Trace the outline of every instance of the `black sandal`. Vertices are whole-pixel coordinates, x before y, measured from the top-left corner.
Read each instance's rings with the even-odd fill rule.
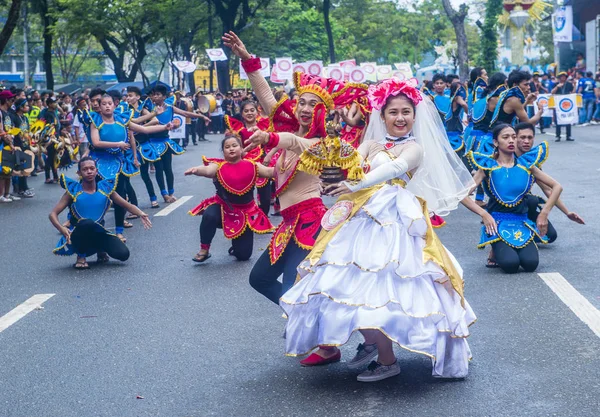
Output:
[[[73,263],[73,268],[77,270],[85,270],[90,269],[90,267],[86,260],[82,261],[77,261],[74,265]]]
[[[131,222],[125,221],[124,222],[123,227],[126,228],[132,228],[134,226]]]
[[[151,204],[150,208],[155,209],[161,208],[160,207],[160,206],[157,201],[152,201]]]
[[[198,253],[194,258],[192,258],[193,261],[198,263],[202,263],[204,262],[211,257],[211,255],[210,253],[202,254]]]

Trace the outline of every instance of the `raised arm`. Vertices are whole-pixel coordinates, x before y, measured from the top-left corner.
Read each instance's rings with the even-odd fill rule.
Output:
[[[246,70],[249,80],[263,110],[268,114],[270,114],[277,101],[264,77],[260,73],[260,67],[251,71]],[[241,59],[243,66],[245,61],[248,63],[253,57],[247,50],[240,38],[232,31],[225,33],[222,38],[225,45],[230,48],[233,53]]]

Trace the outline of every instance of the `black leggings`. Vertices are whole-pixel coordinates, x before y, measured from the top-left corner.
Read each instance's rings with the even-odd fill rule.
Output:
[[[116,204],[114,206],[115,228],[117,234],[123,233],[124,220],[126,209]],[[121,173],[119,173],[116,179],[117,183],[116,191],[123,199],[127,200],[127,185],[130,179]]]
[[[539,214],[538,207],[539,201],[538,197],[533,195],[527,196],[528,214],[528,218],[535,223],[537,220]],[[554,242],[557,238],[557,232],[553,225],[548,220],[548,230],[546,234],[548,240],[548,244]]]
[[[206,209],[202,215],[202,220],[200,226],[200,238],[201,244],[211,244],[212,241],[216,233],[217,228],[222,228],[221,206],[214,204]],[[233,248],[232,253],[239,261],[246,261],[251,257],[253,249],[253,231],[248,227],[241,235],[231,241],[232,247]]]
[[[257,189],[257,193],[259,197],[259,205],[260,209],[264,212],[264,214],[268,216],[270,210],[271,200],[271,186],[270,181],[265,185]]]
[[[161,195],[165,196],[173,193],[174,176],[172,169],[172,152],[169,147],[159,161],[149,162],[146,161],[142,164],[140,169],[142,178],[146,187],[149,196],[151,201],[156,201],[156,196],[152,182],[149,173],[149,169],[150,163],[152,163],[155,169],[155,176]],[[165,177],[166,177],[168,190],[165,186]]]
[[[45,175],[45,179],[48,180],[50,179],[50,172],[52,172],[52,176],[54,180],[58,180],[58,175],[57,170],[54,166],[54,162],[56,157],[56,150],[52,144],[47,147],[47,155],[46,162],[44,166]]]
[[[146,187],[149,197],[151,201],[156,201],[156,196],[153,185],[152,181],[149,174],[149,169],[151,162],[143,161],[140,168],[141,176],[144,183]]]
[[[127,201],[132,204],[136,206],[138,206],[138,202],[137,197],[135,190],[132,185],[130,177],[125,177],[126,179],[126,189]]]
[[[526,245],[524,248],[516,249],[508,245],[502,241],[499,241],[492,244],[495,260],[503,271],[510,274],[518,272],[520,265],[527,272],[531,272],[535,271],[539,263],[539,257],[538,250],[533,241]]]
[[[306,257],[310,251],[299,247],[292,238],[287,245],[284,252],[275,264],[271,265],[269,251],[265,250],[255,264],[250,274],[249,281],[251,286],[260,293],[276,304],[279,304],[279,298],[294,285],[297,275],[297,267]],[[277,280],[282,273],[284,275],[281,283]]]
[[[98,230],[99,229],[95,222],[89,219],[85,219],[78,222],[71,234],[71,242],[77,254],[106,253],[113,258],[121,261],[125,261],[129,258],[130,254],[129,250],[125,244],[117,237]]]

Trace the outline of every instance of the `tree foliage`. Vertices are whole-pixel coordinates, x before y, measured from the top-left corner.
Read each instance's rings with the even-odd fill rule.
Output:
[[[503,7],[503,0],[487,0],[484,23],[482,27],[481,44],[477,61],[479,66],[486,68],[487,71],[491,73],[496,70],[496,64],[498,56],[498,16],[502,13]]]

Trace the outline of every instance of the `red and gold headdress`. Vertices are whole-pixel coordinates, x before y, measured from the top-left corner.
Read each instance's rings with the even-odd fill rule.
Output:
[[[311,93],[316,95],[323,100],[323,102],[328,110],[332,110],[336,108],[341,108],[362,97],[366,96],[367,92],[367,85],[355,83],[347,83],[330,78],[326,78],[301,72],[294,72],[294,85],[300,96],[304,93]]]
[[[401,93],[408,97],[416,107],[422,100],[422,95],[411,82],[402,81],[397,78],[391,78],[374,85],[370,86],[368,90],[368,96],[371,106],[376,110],[381,110],[390,96],[396,96]]]

